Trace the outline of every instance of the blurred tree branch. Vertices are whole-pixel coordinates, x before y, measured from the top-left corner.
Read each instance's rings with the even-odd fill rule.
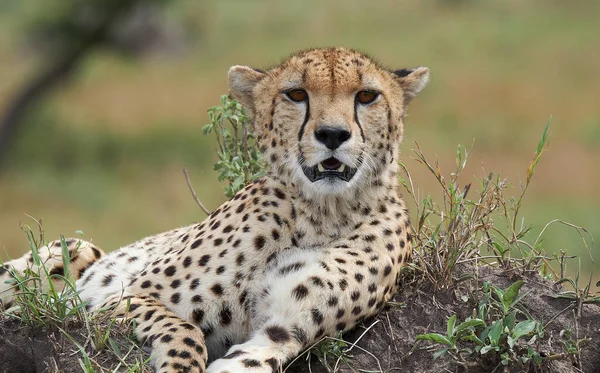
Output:
[[[170,0],[60,0],[54,4],[53,15],[46,14],[52,7],[40,7],[39,18],[32,22],[31,35],[44,51],[46,61],[45,67],[21,87],[7,103],[5,111],[0,118],[0,167],[4,161],[9,146],[16,134],[19,126],[27,113],[38,102],[59,85],[67,81],[92,51],[100,47],[104,47],[123,52],[129,52],[126,48],[135,48],[131,44],[124,46],[114,31],[118,26],[122,26],[123,22],[134,15],[136,11],[142,10],[150,6],[155,6],[167,3]]]

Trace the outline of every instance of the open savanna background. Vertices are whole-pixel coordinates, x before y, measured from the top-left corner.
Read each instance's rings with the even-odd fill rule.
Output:
[[[0,168],[0,260],[18,256],[29,248],[19,224],[36,225],[29,215],[42,220],[47,239],[76,235],[76,231],[108,251],[149,235],[205,218],[191,196],[181,169],[187,168],[199,198],[212,210],[226,198],[211,166],[216,159],[214,139],[202,135],[201,126],[208,121],[206,110],[219,102],[219,96],[227,92],[226,71],[233,64],[268,67],[294,51],[313,46],[345,46],[364,50],[392,68],[426,65],[432,70],[431,83],[409,108],[401,156],[423,193],[440,197],[435,179],[410,157],[416,141],[429,158],[438,157],[442,173],[449,174],[454,169],[457,144],[473,147],[463,183],[478,182],[488,171],[499,173],[511,182],[516,196],[543,128],[552,115],[551,142],[538,167],[523,204],[524,225],[534,225],[529,237],[534,239],[548,221],[558,218],[587,228],[596,239],[600,236],[600,1],[391,1],[172,0],[150,12],[160,40],[147,53],[115,53],[113,48],[98,48],[88,55],[69,80],[39,102],[20,123],[14,140],[7,144]],[[13,95],[48,63],[44,38],[30,36],[36,24],[60,12],[65,0],[0,0],[0,113],[6,110]],[[556,224],[548,230],[541,247],[550,255],[562,251],[581,256],[581,270],[588,276],[595,265],[574,230]],[[596,244],[591,254],[600,260]],[[572,273],[578,268],[575,261],[569,267]]]

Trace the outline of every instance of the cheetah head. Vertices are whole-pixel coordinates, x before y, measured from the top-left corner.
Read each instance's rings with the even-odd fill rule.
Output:
[[[247,109],[252,117],[260,149],[270,164],[272,173],[281,179],[299,185],[312,196],[320,196],[347,194],[375,184],[381,185],[383,180],[396,173],[398,147],[403,135],[403,120],[407,104],[425,87],[430,71],[424,67],[392,71],[384,68],[363,54],[345,48],[308,49],[292,56],[276,67],[263,71],[244,66],[234,66],[229,71],[229,83],[231,92]]]

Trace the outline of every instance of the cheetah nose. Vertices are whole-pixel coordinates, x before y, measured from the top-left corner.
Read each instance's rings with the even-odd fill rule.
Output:
[[[326,145],[328,149],[334,150],[338,148],[342,143],[350,139],[351,133],[345,129],[333,127],[325,126],[321,126],[316,129],[315,134],[316,139],[320,142]]]

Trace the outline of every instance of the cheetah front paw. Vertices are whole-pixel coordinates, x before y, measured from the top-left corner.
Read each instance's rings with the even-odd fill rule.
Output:
[[[279,364],[278,360],[274,357],[266,355],[264,347],[260,350],[256,348],[250,349],[244,348],[234,349],[233,347],[228,354],[221,358],[216,360],[209,365],[206,372],[211,373],[270,373],[278,371]]]

